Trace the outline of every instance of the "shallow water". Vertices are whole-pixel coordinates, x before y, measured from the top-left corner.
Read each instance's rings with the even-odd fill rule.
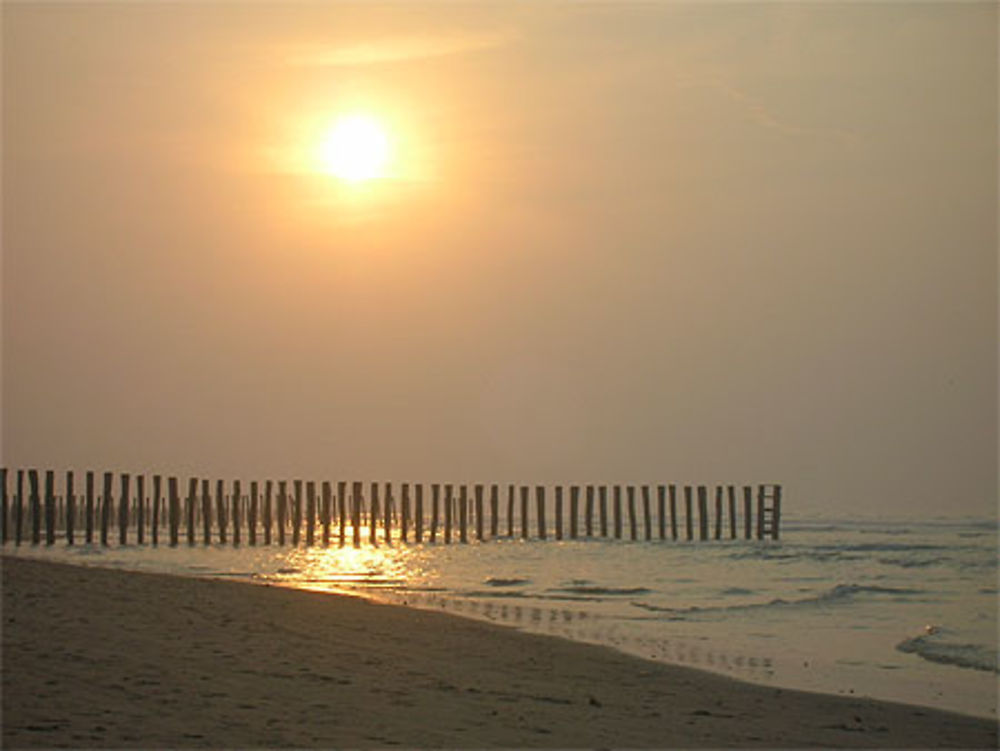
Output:
[[[320,591],[347,592],[383,601],[434,609],[617,648],[650,659],[688,665],[770,685],[902,701],[990,717],[997,715],[997,523],[993,520],[937,521],[853,521],[786,519],[781,541],[653,542],[499,540],[482,544],[428,544],[351,548],[177,547],[5,547],[5,551],[82,564],[208,577],[233,578]]]

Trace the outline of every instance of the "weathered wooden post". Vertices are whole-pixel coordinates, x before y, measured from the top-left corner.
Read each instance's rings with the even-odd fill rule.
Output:
[[[599,516],[601,537],[606,538],[608,535],[608,525],[607,486],[603,484],[599,489]]]
[[[272,527],[273,523],[272,512],[272,503],[273,481],[269,479],[265,481],[265,491],[263,512],[264,532],[264,542],[265,546],[270,546],[272,541]]]
[[[633,541],[637,539],[637,523],[635,497],[635,486],[629,485],[626,490],[627,490],[628,511],[629,516],[630,538]]]
[[[720,541],[722,533],[723,503],[723,487],[717,484],[715,491],[715,539]]]
[[[659,539],[666,540],[666,489],[664,485],[657,485],[657,511]]]
[[[577,539],[578,535],[579,499],[579,486],[573,485],[570,489],[570,535],[571,539]]]
[[[677,506],[676,500],[677,502],[676,484],[669,484],[668,489],[669,495],[671,530],[671,536],[674,541],[678,540]]]
[[[136,510],[137,538],[137,544],[142,545],[145,541],[145,526],[146,522],[145,505],[145,496],[144,475],[140,474],[136,476],[136,482],[137,506]]]
[[[339,546],[344,547],[346,540],[347,502],[346,493],[346,481],[338,481],[337,486],[338,517],[339,527]]]
[[[540,485],[536,487],[536,499],[537,521],[538,533],[539,539],[546,540],[545,498],[545,487]]]
[[[594,485],[586,485],[586,492],[585,530],[587,538],[593,537],[593,531],[594,493]]]
[[[481,484],[476,484],[474,489],[475,497],[476,534],[477,541],[482,542],[484,535],[484,506],[483,502],[484,486]]]
[[[492,484],[490,495],[491,517],[491,527],[490,534],[492,540],[498,538],[499,516],[499,488],[498,484]]]
[[[54,470],[46,470],[45,475],[45,503],[44,507],[46,534],[46,546],[54,545],[55,539],[56,513],[56,503],[54,493]]]
[[[430,543],[436,543],[437,537],[437,530],[439,522],[440,488],[440,484],[434,482],[431,487],[432,491],[432,510],[430,532]]]
[[[41,502],[39,492],[39,481],[37,469],[28,469],[30,507],[32,528],[32,545],[39,545],[41,541]]]
[[[467,530],[468,514],[467,512],[468,508],[467,485],[461,484],[459,491],[460,496],[459,499],[460,536],[460,540],[463,544],[468,542]]]
[[[8,540],[8,529],[9,525],[8,506],[8,497],[7,468],[0,468],[0,486],[2,486],[2,508],[0,508],[0,516],[3,516],[0,520],[0,525],[2,525],[2,532],[0,532],[0,536],[2,536],[2,544],[6,544]]]
[[[402,483],[401,496],[401,539],[403,543],[408,543],[408,528],[410,525],[409,513],[410,509],[409,488],[409,483]]]
[[[689,541],[693,539],[693,487],[685,484],[684,489],[685,512],[686,534],[686,539]]]
[[[782,485],[773,485],[773,492],[772,529],[772,539],[779,540],[780,519],[781,511]]]
[[[161,503],[162,481],[161,475],[155,474],[153,478],[152,521],[151,537],[153,546],[158,546],[159,538],[159,532],[161,521]]]
[[[613,489],[614,530],[614,535],[616,539],[622,538],[622,509],[621,486],[615,485]]]
[[[203,545],[211,545],[211,531],[212,509],[210,486],[210,480],[206,479],[202,479],[201,484],[202,489],[201,504],[201,519],[203,531]]]
[[[233,537],[234,547],[239,547],[241,543],[242,511],[242,505],[241,480],[233,480],[232,507]]]
[[[737,535],[737,508],[735,487],[732,485],[728,485],[727,490],[730,530],[730,539],[736,539]]]
[[[445,487],[445,543],[448,544],[451,542],[452,519],[453,513],[452,490],[452,484],[446,484]]]
[[[423,498],[423,483],[416,483],[415,488],[415,542],[419,544],[423,542],[424,511]]]
[[[374,546],[377,545],[377,521],[379,516],[380,504],[378,482],[371,482],[371,495],[369,521],[369,543]]]
[[[258,506],[259,487],[258,481],[253,480],[250,486],[250,500],[248,512],[248,541],[251,546],[256,546],[257,534]]]
[[[294,495],[293,503],[292,536],[292,545],[297,547],[300,542],[302,518],[303,511],[302,502],[302,482],[300,478],[293,481]]]
[[[18,469],[17,474],[16,487],[17,485],[14,513],[14,535],[15,543],[18,547],[22,543],[23,533],[24,497],[23,498],[24,482],[24,469]]]
[[[75,544],[74,536],[76,517],[77,512],[74,485],[74,471],[68,470],[66,474],[66,509],[65,528],[67,544],[71,546]],[[6,496],[6,478],[4,478],[4,493]],[[5,522],[5,531],[6,529],[6,520]]]
[[[189,481],[188,497],[186,502],[187,522],[187,534],[188,544],[191,546],[195,545],[195,519],[197,490],[198,478],[191,477]]]
[[[323,536],[323,547],[329,547],[330,543],[331,512],[332,496],[332,484],[328,481],[323,481],[321,488],[322,497],[321,514],[321,521],[323,529],[322,538]]]
[[[563,536],[562,532],[563,528],[562,521],[563,514],[562,495],[563,488],[560,484],[555,487],[555,535],[557,540],[561,540]]]
[[[743,486],[744,506],[744,533],[745,539],[752,539],[752,526],[753,522],[752,499],[752,486]]]
[[[392,531],[394,508],[394,497],[392,491],[392,486],[390,482],[385,483],[384,521],[384,540],[386,544],[391,545],[392,541]]]
[[[507,503],[507,518],[508,538],[514,538],[514,516],[516,489],[514,484],[508,484]]]
[[[353,546],[356,548],[360,547],[361,541],[361,515],[362,493],[362,482],[355,480],[352,484],[351,510],[352,518],[352,528]]]
[[[179,497],[178,478],[172,476],[168,478],[168,503],[169,543],[171,547],[177,547],[179,540],[180,514],[180,504]]]
[[[521,535],[522,539],[528,539],[529,533],[529,515],[528,511],[529,507],[529,488],[526,486],[520,486],[521,502]]]
[[[105,472],[103,476],[103,495],[101,499],[101,546],[108,546],[108,537],[110,522],[113,476],[112,472]],[[29,470],[29,482],[31,478],[31,475]]]
[[[278,543],[281,547],[285,545],[285,539],[287,524],[287,505],[288,501],[287,492],[287,481],[279,479],[278,484],[277,513],[277,521]]]
[[[129,523],[129,516],[130,494],[129,490],[130,484],[130,475],[122,472],[120,481],[121,483],[121,493],[119,498],[118,513],[119,535],[119,545],[127,545],[127,531]]]
[[[306,543],[307,547],[314,547],[315,538],[316,501],[315,492],[315,482],[311,480],[306,482],[306,496],[307,500],[306,513]]]
[[[707,487],[700,484],[697,488],[699,519],[699,540],[706,540],[708,537],[708,516],[707,493]]]

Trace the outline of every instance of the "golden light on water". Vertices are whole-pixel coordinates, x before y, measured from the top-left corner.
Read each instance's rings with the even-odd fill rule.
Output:
[[[324,136],[317,148],[316,158],[319,171],[350,182],[360,182],[387,176],[392,154],[390,139],[385,127],[377,118],[366,114],[351,114],[339,118]]]

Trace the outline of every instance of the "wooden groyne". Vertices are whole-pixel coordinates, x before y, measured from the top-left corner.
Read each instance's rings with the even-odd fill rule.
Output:
[[[377,483],[288,480],[246,482],[187,478],[185,497],[179,495],[185,484],[180,478],[140,474],[85,471],[83,485],[77,484],[74,471],[66,471],[61,485],[53,470],[20,469],[0,469],[0,537],[2,543],[42,545],[54,545],[59,538],[69,544],[166,544],[285,545],[360,546],[366,537],[369,544],[483,542],[493,539],[554,540],[600,539],[678,541],[779,538],[782,485],[554,485],[506,485],[506,504],[500,503],[502,485],[431,483],[429,515],[423,483]],[[714,491],[714,506],[709,504],[710,491]]]

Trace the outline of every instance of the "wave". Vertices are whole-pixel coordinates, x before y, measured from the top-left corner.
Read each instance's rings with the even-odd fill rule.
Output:
[[[510,578],[490,577],[485,580],[485,584],[496,587],[502,587],[517,586],[530,583],[530,579],[518,578]]]
[[[570,587],[554,588],[547,591],[552,592],[560,592],[572,594],[587,595],[609,595],[613,596],[628,595],[646,594],[650,592],[649,588],[641,587],[622,588],[591,586],[568,586]]]
[[[941,639],[939,634],[926,634],[904,640],[896,645],[896,650],[905,653],[912,653],[928,661],[988,672],[999,673],[997,649],[983,645],[951,643]]]
[[[721,606],[673,608],[635,601],[629,604],[645,610],[670,614],[670,619],[683,619],[687,616],[711,613],[758,610],[768,608],[796,608],[850,601],[859,595],[870,594],[909,595],[920,594],[922,590],[892,587],[881,587],[872,585],[838,584],[832,588],[812,596],[796,600],[788,600],[776,598],[766,602],[749,603]]]

